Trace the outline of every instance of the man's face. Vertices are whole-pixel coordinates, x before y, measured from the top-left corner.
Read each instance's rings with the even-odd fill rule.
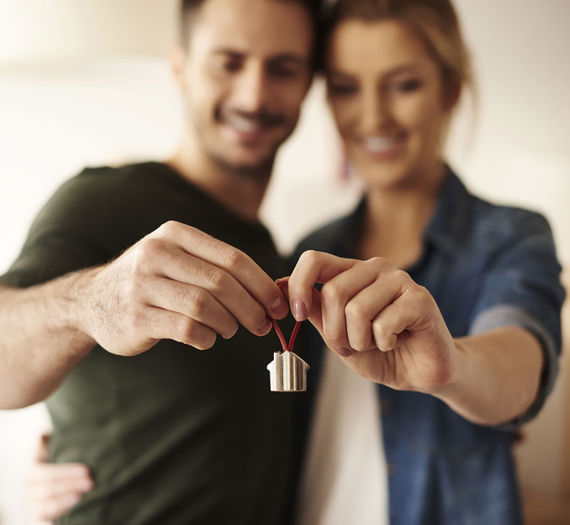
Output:
[[[254,176],[271,168],[277,149],[293,131],[298,120],[301,104],[310,84],[312,73],[311,65],[313,37],[310,17],[304,6],[297,2],[278,0],[207,0],[196,13],[191,29],[180,77],[186,104],[189,124],[199,143],[208,156],[224,167]]]

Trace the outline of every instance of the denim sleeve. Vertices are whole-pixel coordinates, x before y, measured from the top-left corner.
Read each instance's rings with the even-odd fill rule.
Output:
[[[513,242],[505,243],[494,259],[485,277],[483,285],[470,325],[469,334],[474,335],[505,326],[517,326],[526,329],[535,335],[540,342],[544,353],[544,363],[538,395],[528,411],[514,420],[498,427],[507,430],[516,429],[537,415],[554,385],[558,372],[558,359],[561,349],[561,310],[565,295],[560,279],[561,268],[557,260],[554,244],[550,228],[547,222],[541,215],[529,214],[524,221],[519,222]]]

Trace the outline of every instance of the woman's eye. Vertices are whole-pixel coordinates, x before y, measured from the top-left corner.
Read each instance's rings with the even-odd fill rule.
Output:
[[[393,86],[393,90],[399,92],[403,93],[407,93],[415,91],[421,87],[421,81],[413,79],[415,80],[410,80],[398,82]]]
[[[346,96],[351,95],[355,93],[357,89],[356,87],[351,85],[335,84],[329,84],[329,91],[331,95],[342,96]]]

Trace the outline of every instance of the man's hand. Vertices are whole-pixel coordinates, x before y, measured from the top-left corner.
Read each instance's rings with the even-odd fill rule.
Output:
[[[457,368],[457,352],[454,341],[433,298],[426,289],[416,284],[407,273],[397,269],[385,259],[375,258],[365,261],[344,259],[324,253],[309,251],[303,254],[288,282],[288,294],[293,314],[298,321],[308,318],[319,331],[325,342],[341,356],[346,365],[365,378],[398,389],[432,392],[454,380]],[[323,283],[320,293],[314,287],[314,283]]]
[[[76,284],[75,290],[80,296],[79,304],[85,305],[79,322],[82,330],[109,352],[127,356],[137,355],[148,350],[162,339],[172,339],[202,350],[212,348],[218,334],[227,339],[233,337],[240,324],[256,335],[265,335],[272,329],[269,317],[281,319],[288,313],[288,305],[281,291],[267,274],[244,253],[194,228],[175,222],[168,222],[133,246],[113,262],[83,274]]]
[[[59,464],[48,463],[48,448],[49,436],[43,434],[38,443],[38,447],[27,480],[27,486],[31,509],[32,525],[46,525],[66,514],[81,500],[82,496],[93,488],[93,483],[87,466],[79,463]]]

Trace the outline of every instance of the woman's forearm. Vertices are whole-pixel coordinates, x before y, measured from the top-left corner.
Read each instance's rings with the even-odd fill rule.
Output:
[[[518,327],[506,327],[480,335],[454,339],[457,350],[457,364],[454,376],[451,382],[429,393],[439,398],[463,417],[477,424],[488,425],[495,425],[507,422],[525,413],[530,407],[537,395],[544,358],[540,344],[536,337],[526,330]]]

